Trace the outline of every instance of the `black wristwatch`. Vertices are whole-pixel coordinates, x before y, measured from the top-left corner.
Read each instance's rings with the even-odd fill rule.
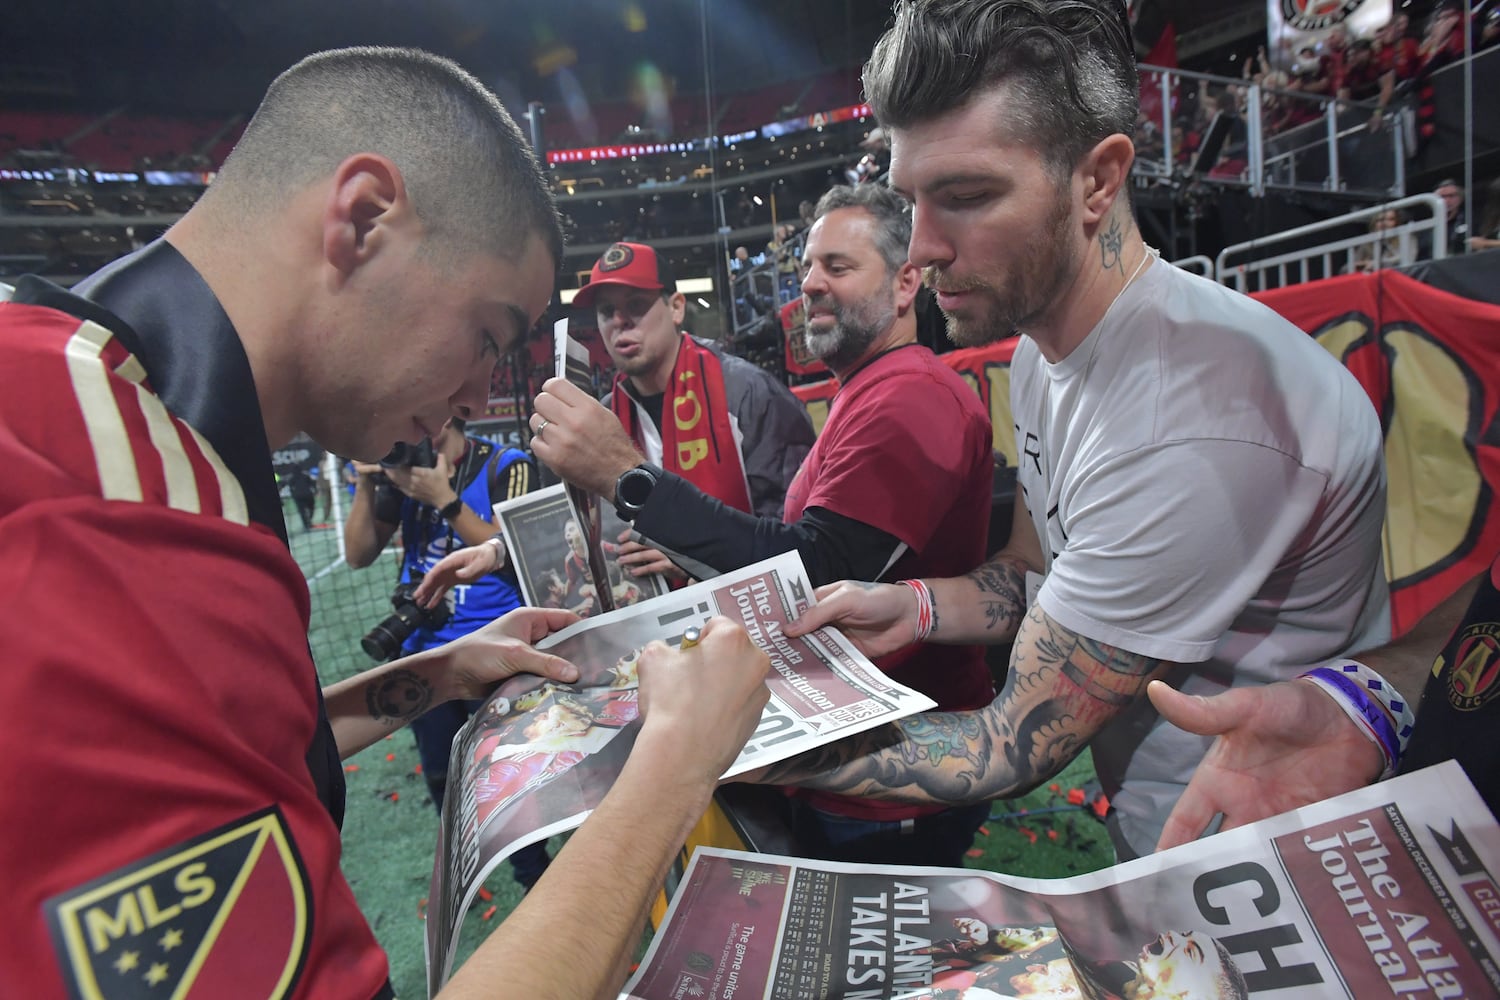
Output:
[[[621,520],[631,522],[640,514],[661,476],[661,470],[647,463],[643,463],[628,470],[619,476],[615,485],[615,510]]]
[[[448,504],[439,509],[439,514],[445,520],[451,521],[459,516],[464,509],[464,503],[460,497],[455,497],[455,499]]]

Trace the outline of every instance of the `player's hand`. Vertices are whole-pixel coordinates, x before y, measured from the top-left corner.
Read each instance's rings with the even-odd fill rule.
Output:
[[[1217,737],[1168,819],[1156,849],[1160,850],[1196,840],[1217,814],[1223,814],[1225,831],[1372,783],[1385,767],[1382,753],[1320,688],[1307,681],[1281,682],[1258,687],[1236,688],[1212,697],[1187,696],[1159,680],[1150,682],[1146,691],[1153,705],[1166,720],[1189,732]]]
[[[818,587],[816,594],[817,602],[784,629],[787,636],[800,636],[825,625],[836,628],[868,657],[875,658],[909,646],[914,642],[917,617],[917,598],[912,588],[901,584],[877,584],[848,581]]]
[[[613,413],[586,393],[566,380],[554,377],[546,381],[534,402],[534,412],[529,421],[533,435],[531,446],[537,457],[562,478],[612,502],[615,484],[619,476],[642,461],[642,457]]]
[[[564,683],[572,683],[578,679],[577,668],[562,658],[536,650],[533,644],[548,635],[578,621],[578,617],[566,611],[553,609],[521,608],[508,613],[495,621],[434,651],[446,659],[444,700],[484,698],[501,681],[519,673],[531,673]]]
[[[697,646],[687,650],[674,649],[657,640],[645,646],[639,661],[640,714],[644,721],[638,742],[674,746],[668,755],[680,760],[683,771],[697,770],[696,777],[713,784],[734,762],[755,730],[770,694],[765,682],[770,666],[768,656],[755,645],[743,628],[720,616],[707,622]]]
[[[636,577],[658,574],[675,584],[687,580],[687,575],[659,550],[629,539],[629,531],[622,533],[619,543],[617,562]]]
[[[427,572],[412,595],[416,603],[425,608],[432,608],[454,585],[471,583],[485,575],[503,568],[505,560],[504,544],[485,542],[478,545],[465,547],[448,554]]]

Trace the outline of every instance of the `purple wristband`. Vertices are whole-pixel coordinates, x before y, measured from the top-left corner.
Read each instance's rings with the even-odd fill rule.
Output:
[[[1335,669],[1328,667],[1317,667],[1301,676],[1313,681],[1331,693],[1350,716],[1364,723],[1369,734],[1381,749],[1387,765],[1382,777],[1391,775],[1400,757],[1401,742],[1398,738],[1394,723],[1385,707],[1373,698],[1362,686]]]

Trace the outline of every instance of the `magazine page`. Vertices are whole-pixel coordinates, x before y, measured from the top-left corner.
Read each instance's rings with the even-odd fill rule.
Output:
[[[502,682],[455,738],[428,914],[429,986],[434,993],[449,974],[460,922],[486,876],[516,849],[579,825],[608,792],[629,753],[639,726],[636,666],[641,648],[655,639],[677,646],[685,630],[720,614],[742,623],[771,660],[770,699],[760,723],[726,776],[744,773],[871,727],[933,707],[932,700],[888,679],[837,632],[825,629],[797,639],[784,636],[783,627],[810,605],[813,591],[797,553],[789,553],[618,611],[581,621],[537,644],[577,665],[581,678],[567,686],[528,674]]]
[[[602,505],[598,498],[585,489],[563,481],[562,486],[582,543],[582,556],[590,577],[594,612],[608,612],[616,609],[603,547],[605,535],[602,519]],[[568,320],[564,318],[554,323],[554,346],[555,376],[567,380],[593,397],[592,371],[587,349],[568,335]]]
[[[1500,829],[1457,764],[1449,762],[1169,851],[1071,879],[1039,880],[971,870],[846,865],[700,848],[638,972],[622,995],[633,1000],[760,998],[783,1000],[934,998],[969,1000],[1045,997],[1054,1000],[1157,997],[1228,998],[1447,998],[1500,996],[1500,884]]]
[[[495,521],[499,526],[526,605],[567,609],[587,618],[601,611],[588,563],[585,540],[566,496],[563,483],[494,505]],[[610,592],[615,608],[623,608],[669,592],[665,579],[658,574],[636,577],[620,564],[618,545],[613,542],[627,527],[608,505],[599,504],[598,509],[604,540],[601,545]]]

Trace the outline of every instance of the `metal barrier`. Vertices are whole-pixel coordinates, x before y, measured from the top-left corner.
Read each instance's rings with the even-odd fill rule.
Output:
[[[1177,260],[1172,261],[1173,265],[1213,280],[1215,276],[1215,262],[1206,255],[1194,255]]]
[[[1225,248],[1214,263],[1217,279],[1243,292],[1253,292],[1365,270],[1408,265],[1419,259],[1441,259],[1447,255],[1447,222],[1445,205],[1436,195],[1424,194],[1400,199]],[[1389,227],[1374,227],[1370,223],[1391,211],[1413,210],[1425,211],[1429,216]],[[1307,245],[1322,235],[1362,223],[1367,226],[1364,233]]]
[[[1401,195],[1405,182],[1405,144],[1397,115],[1377,116],[1373,103],[1356,103],[1269,86],[1249,80],[1144,65],[1140,67],[1142,118],[1136,131],[1137,172],[1141,177],[1245,187],[1258,197],[1269,189],[1338,192],[1377,199]],[[1192,149],[1182,149],[1186,136],[1196,131],[1199,139]]]

